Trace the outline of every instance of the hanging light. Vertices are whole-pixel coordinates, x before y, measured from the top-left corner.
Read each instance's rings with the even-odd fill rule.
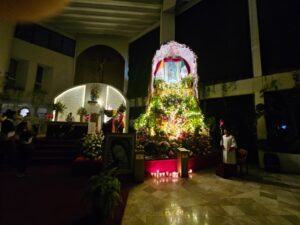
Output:
[[[67,4],[71,0],[1,0],[0,5],[0,21],[13,22],[34,22],[39,21],[46,18],[57,15]]]

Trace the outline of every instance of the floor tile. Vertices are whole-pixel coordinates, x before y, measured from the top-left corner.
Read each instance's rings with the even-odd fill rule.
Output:
[[[128,200],[123,219],[122,225],[134,224],[161,225],[189,225],[193,224],[214,225],[266,225],[270,224],[287,225],[300,224],[300,186],[300,175],[278,174],[269,173],[255,168],[249,171],[249,175],[242,178],[224,179],[215,175],[215,170],[211,169],[199,171],[192,174],[191,178],[179,179],[175,180],[171,179],[156,180],[152,178],[146,179],[144,183],[140,184],[133,188],[129,194]]]

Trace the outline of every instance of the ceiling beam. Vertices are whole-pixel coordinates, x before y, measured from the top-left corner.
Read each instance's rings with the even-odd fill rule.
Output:
[[[70,6],[79,7],[87,7],[92,6],[96,8],[110,9],[123,10],[129,10],[127,11],[134,10],[140,10],[152,12],[159,12],[162,6],[161,4],[156,4],[139,2],[111,1],[104,0],[100,1],[90,0],[73,0],[70,5]]]
[[[115,29],[103,28],[87,27],[69,26],[55,26],[58,28],[67,31],[74,31],[70,33],[74,33],[75,30],[77,34],[78,32],[93,31],[104,31],[114,33],[125,33],[130,35],[135,34],[136,34],[136,31],[132,31],[124,29]]]
[[[122,25],[116,24],[113,26],[109,25],[93,24],[85,24],[79,21],[78,22],[70,23],[51,23],[48,25],[56,26],[64,29],[68,28],[72,28],[80,30],[88,27],[89,28],[102,29],[117,30],[125,30],[129,32],[133,32],[135,33],[139,32],[144,29],[146,28],[142,27],[133,27],[129,25]]]
[[[85,15],[72,14],[62,14],[58,16],[44,21],[45,22],[52,22],[50,21],[58,22],[62,22],[67,21],[65,22],[77,20],[89,22],[113,22],[124,23],[126,24],[131,23],[143,25],[148,25],[153,23],[153,20],[148,20],[140,18],[131,18],[108,16]]]
[[[71,2],[78,1],[82,2],[97,1],[97,2],[100,1],[116,2],[120,2],[119,4],[122,4],[122,2],[129,3],[135,3],[133,4],[137,3],[152,4],[157,4],[161,5],[163,4],[163,0],[71,0]],[[115,3],[117,4],[119,3]]]
[[[137,11],[131,11],[133,12],[125,11],[117,11],[113,10],[99,9],[83,7],[65,7],[63,13],[70,13],[82,15],[90,14],[95,15],[105,15],[119,17],[127,17],[140,18],[138,17],[146,18],[150,18],[157,19],[160,17],[160,13],[153,13]]]
[[[129,39],[134,35],[131,34],[118,32],[114,32],[98,31],[90,31],[86,30],[88,31],[81,31],[73,32],[75,36],[80,35],[96,35],[100,36],[98,35],[104,36],[102,35],[111,36],[125,37]]]
[[[101,26],[102,27],[109,27],[107,28],[113,27],[111,28],[120,27],[124,27],[130,29],[136,30],[145,29],[146,26],[145,25],[133,24],[135,23],[128,24],[113,22],[99,22],[101,21],[90,22],[79,20],[73,20],[68,21],[57,21],[59,22],[51,21],[47,22],[47,24],[52,25],[58,24],[59,25],[73,26],[74,25],[86,26],[97,27]]]

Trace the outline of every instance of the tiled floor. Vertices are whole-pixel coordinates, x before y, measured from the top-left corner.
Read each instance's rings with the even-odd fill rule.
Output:
[[[268,173],[252,167],[248,176],[242,178],[224,179],[216,176],[213,169],[193,173],[192,177],[175,179],[169,178],[160,178],[160,180],[152,178],[148,178],[144,183],[138,185],[131,190],[123,218],[122,225],[170,225],[221,225],[225,224],[232,225],[275,225],[285,225],[300,224],[300,175],[276,174]]]

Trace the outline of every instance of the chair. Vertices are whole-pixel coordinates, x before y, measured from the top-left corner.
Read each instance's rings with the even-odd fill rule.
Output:
[[[244,149],[241,148],[237,150],[237,164],[238,174],[241,175],[243,174],[243,167],[247,168],[246,169],[246,174],[248,174],[248,163],[247,161],[248,151]]]

